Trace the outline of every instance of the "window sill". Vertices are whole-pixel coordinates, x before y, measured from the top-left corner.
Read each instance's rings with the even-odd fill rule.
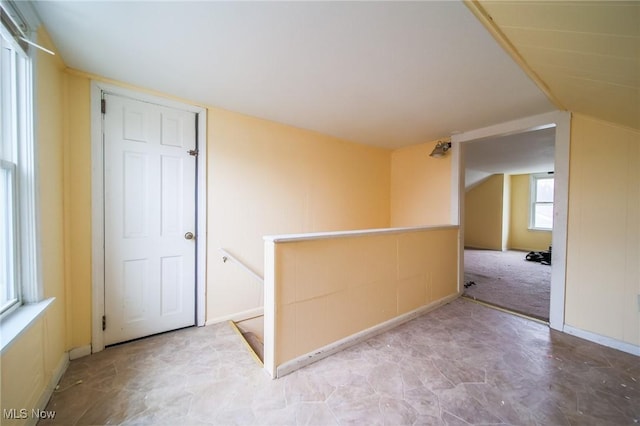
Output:
[[[530,227],[529,226],[528,231],[539,232],[547,232],[551,233],[553,230],[554,229],[538,228],[534,228]]]
[[[23,305],[3,318],[0,324],[0,354],[2,353],[42,315],[53,302],[56,299],[52,297],[37,303],[27,304]]]

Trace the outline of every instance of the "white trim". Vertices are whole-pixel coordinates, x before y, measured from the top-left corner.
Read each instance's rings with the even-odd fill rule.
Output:
[[[554,228],[552,234],[552,263],[550,297],[550,316],[549,323],[551,328],[562,331],[564,326],[565,318],[564,314],[565,308],[566,262],[568,215],[569,183],[569,162],[571,114],[567,112],[557,112],[555,139],[554,191]]]
[[[526,131],[540,130],[553,127],[557,120],[561,119],[561,115],[565,114],[569,115],[569,113],[561,111],[555,111],[502,123],[453,135],[451,136],[452,142],[463,142],[470,143],[497,136],[503,136],[517,134]]]
[[[47,385],[43,391],[36,405],[36,409],[43,411],[45,410],[52,395],[55,389],[69,365],[69,356],[65,351],[61,356],[61,357],[55,369],[53,370],[52,375]],[[35,416],[29,416],[25,423],[28,425],[36,425],[40,419]]]
[[[206,321],[206,277],[207,243],[208,239],[207,234],[207,148],[208,141],[207,134],[207,109],[198,107],[193,111],[197,114],[198,120],[198,132],[197,143],[198,155],[196,163],[197,171],[197,179],[196,181],[198,202],[196,208],[197,221],[196,226],[196,248],[197,252],[196,259],[196,326],[204,326]]]
[[[11,1],[11,5],[17,9],[21,16],[25,20],[28,27],[29,31],[34,32],[42,24],[31,2],[17,1]]]
[[[451,190],[453,194],[454,188],[464,187],[465,183],[464,168],[458,168],[456,173],[455,165],[461,164],[463,154],[459,144],[454,144],[452,137],[451,160],[452,169],[451,174]],[[464,222],[460,216],[461,212],[460,204],[461,200],[458,197],[452,196],[450,202],[450,218],[451,224],[462,226]]]
[[[253,277],[254,279],[264,285],[264,280],[262,276],[261,276],[247,265],[232,254],[223,248],[219,248],[219,250],[223,255],[223,262],[226,262],[228,260],[235,263],[243,270]]]
[[[464,196],[455,196],[456,187],[460,194],[465,194],[465,171],[463,167],[456,167],[456,165],[463,164],[464,158],[464,153],[458,143],[454,144],[452,139],[452,152],[451,189],[451,223],[458,226],[458,258],[457,267],[458,271],[457,282],[457,290],[461,295],[464,283],[464,224],[461,215],[464,210]]]
[[[458,298],[460,293],[456,293],[407,313],[396,317],[362,331],[349,336],[277,366],[275,376],[268,370],[273,378],[279,378],[301,368],[311,364],[345,349],[378,335],[425,314]]]
[[[21,335],[45,312],[50,305],[55,301],[53,297],[37,303],[27,304],[23,304],[0,321],[0,355]]]
[[[564,323],[566,272],[566,255],[568,212],[568,189],[569,167],[570,131],[571,113],[562,111],[555,111],[474,130],[452,136],[453,145],[457,144],[478,142],[491,137],[501,136],[548,128],[555,126],[554,210],[554,228],[552,238],[552,268],[549,322],[550,328],[562,331]],[[460,178],[457,187],[452,187],[453,197],[458,200],[457,205],[452,201],[452,207],[458,211],[452,211],[452,216],[462,218],[464,213],[463,199],[465,193],[462,180]],[[452,175],[460,176],[464,169],[463,152],[452,162]],[[464,229],[461,224],[461,238],[464,242]]]
[[[92,352],[99,352],[105,348],[102,326],[102,317],[104,313],[104,219],[103,215],[104,175],[104,157],[102,135],[103,120],[100,105],[103,92],[195,113],[198,118],[198,131],[197,148],[199,152],[196,160],[197,174],[196,184],[198,196],[196,242],[196,309],[195,324],[201,326],[205,324],[206,312],[205,296],[206,284],[206,260],[207,222],[206,217],[207,207],[206,192],[207,160],[207,112],[205,108],[135,91],[112,84],[91,80],[91,107],[92,179],[92,316]]]
[[[98,352],[104,349],[104,337],[102,327],[102,318],[104,314],[104,202],[103,198],[104,190],[104,155],[102,142],[102,132],[103,120],[100,108],[102,88],[93,81],[91,87],[91,144],[92,170],[91,185],[92,211],[91,215],[92,221],[92,328],[92,352]]]
[[[566,333],[592,342],[615,349],[634,355],[640,356],[640,346],[632,344],[608,337],[580,329],[568,325],[564,325],[564,331]]]
[[[555,181],[554,174],[542,173],[536,173],[534,174],[530,174],[529,191],[529,212],[528,231],[543,231],[552,232],[553,228],[544,228],[535,226],[535,206],[539,204],[545,205],[549,205],[553,206],[553,201],[549,202],[537,202],[537,184],[538,180],[547,179],[551,179]]]
[[[371,229],[347,231],[327,232],[296,234],[272,235],[263,236],[264,241],[270,241],[278,243],[297,242],[301,241],[325,239],[331,238],[352,237],[401,233],[412,231],[421,231],[436,230],[455,229],[459,227],[456,225],[436,225],[432,226],[407,227],[393,228],[387,228]]]
[[[73,360],[87,356],[91,354],[92,353],[92,349],[91,345],[84,345],[86,346],[77,347],[70,350],[68,356],[69,360]]]
[[[36,66],[37,55],[31,53],[27,56],[19,49],[12,48],[9,70],[11,74],[10,85],[11,104],[8,108],[10,121],[2,124],[4,132],[10,131],[10,141],[3,149],[3,159],[15,164],[14,182],[16,190],[14,198],[17,202],[15,206],[16,246],[15,257],[17,261],[16,275],[18,303],[36,303],[42,300],[44,296],[41,275],[39,188],[39,178],[37,136],[34,126],[35,113],[34,109],[36,84],[34,70]]]
[[[22,297],[24,303],[34,303],[44,299],[44,290],[42,278],[40,233],[40,198],[38,156],[37,140],[38,130],[34,125],[37,112],[35,108],[36,91],[37,87],[35,74],[33,70],[37,69],[37,54],[31,51],[25,77],[30,82],[25,89],[26,108],[25,127],[27,133],[20,142],[29,141],[20,145],[18,155],[18,167],[22,169],[21,176],[28,176],[32,181],[25,185],[19,183],[20,200],[19,221],[22,263],[21,267]]]
[[[275,349],[275,344],[277,336],[275,323],[276,319],[276,303],[277,289],[275,284],[276,278],[276,264],[275,260],[276,250],[276,243],[272,241],[265,241],[264,246],[264,284],[263,289],[264,309],[263,340],[263,367],[272,378],[275,378],[277,374],[276,368]]]
[[[14,297],[11,304],[0,311],[0,318],[4,318],[22,305],[22,299],[21,295],[22,289],[22,284],[20,280],[19,251],[19,218],[17,205],[19,204],[19,195],[17,187],[17,168],[15,163],[0,159],[0,173],[6,172],[10,181],[10,198],[8,209],[5,205],[5,214],[10,217],[11,225],[9,231],[11,234],[7,241],[0,242],[0,244],[6,244],[5,249],[10,252],[4,255],[7,257],[7,270],[1,272],[6,280],[8,286],[12,286]],[[3,301],[4,304],[9,301]],[[1,227],[6,225],[0,224]]]
[[[207,320],[205,324],[207,326],[219,323],[231,321],[238,322],[257,317],[264,315],[264,308],[262,307],[252,309],[243,311],[237,313],[219,317]]]

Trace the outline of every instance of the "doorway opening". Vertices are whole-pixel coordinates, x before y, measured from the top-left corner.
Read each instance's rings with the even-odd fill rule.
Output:
[[[92,333],[91,352],[101,351],[108,345],[191,325],[205,325],[206,207],[206,109],[134,91],[110,84],[93,81],[91,88],[92,176]],[[182,253],[168,252],[179,245],[185,246]],[[147,249],[155,252],[148,256],[139,253]],[[107,316],[107,306],[112,308],[111,316]],[[116,256],[123,253],[129,257],[120,259]],[[108,334],[110,325],[116,334]],[[159,212],[149,206],[160,207]]]
[[[464,285],[463,296],[547,322],[549,317],[551,274],[551,257],[553,218],[553,195],[555,148],[555,127],[490,138],[464,147],[465,176],[464,255]]]
[[[459,280],[459,290],[461,295],[470,288],[478,287],[478,283],[465,287],[465,263],[473,264],[470,251],[465,259],[465,246],[476,249],[490,249],[495,254],[504,254],[510,247],[525,251],[518,252],[520,266],[535,268],[549,276],[548,306],[542,309],[547,315],[529,315],[533,317],[546,317],[551,328],[562,331],[564,327],[564,311],[568,198],[570,123],[571,113],[556,111],[453,135],[452,187],[458,189],[458,196],[452,199],[452,220],[460,225]],[[537,145],[552,158],[553,167],[540,167],[537,173],[553,177],[553,201],[551,205],[537,210],[552,211],[553,230],[531,229],[529,209],[536,206],[525,207],[527,222],[526,230],[540,236],[545,234],[549,244],[538,242],[535,247],[521,246],[509,239],[511,230],[511,212],[503,208],[512,209],[512,186],[532,181],[532,170],[500,170],[496,168],[484,173],[474,173],[473,151],[478,150],[495,168],[503,156],[513,156],[524,147]],[[500,189],[495,191],[493,197],[500,200],[500,215],[494,214],[483,218],[483,213],[472,205],[467,206],[465,202],[474,203],[467,198],[467,182],[471,186],[476,183],[493,180],[492,185]],[[537,251],[549,251],[549,246],[553,247],[549,257],[551,265],[525,261],[530,248],[545,248]],[[492,234],[491,246],[481,239],[471,242],[473,231],[465,220],[470,218],[486,228],[480,234]],[[480,260],[481,265],[496,265],[498,260]],[[488,198],[480,192],[480,204],[488,204]],[[466,168],[472,169],[465,179]],[[506,261],[505,269],[512,271]],[[525,155],[524,159],[538,158]],[[522,311],[516,306],[512,311]],[[489,233],[490,227],[497,231]],[[529,198],[530,190],[525,197]],[[476,281],[472,278],[466,281]]]

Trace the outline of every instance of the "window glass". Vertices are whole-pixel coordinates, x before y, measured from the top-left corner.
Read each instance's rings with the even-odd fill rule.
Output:
[[[36,294],[37,284],[31,279],[23,282],[19,279],[34,268],[35,258],[29,255],[27,248],[34,246],[30,238],[33,227],[29,217],[34,213],[25,207],[33,205],[29,196],[34,180],[34,172],[32,159],[33,147],[32,132],[30,128],[31,106],[31,86],[30,59],[11,36],[12,32],[2,25],[0,33],[1,48],[0,53],[0,315],[6,314],[21,305],[23,296],[29,292]]]
[[[553,225],[553,204],[536,204],[534,213],[535,217],[535,227],[543,229],[552,229]]]
[[[546,202],[553,203],[554,189],[554,178],[538,178],[536,181],[536,202]]]
[[[553,209],[554,187],[554,178],[546,175],[532,175],[531,194],[531,199],[530,228],[541,230],[552,230],[553,226]]]
[[[15,167],[11,163],[0,160],[0,207],[0,248],[0,313],[5,311],[10,308],[15,304],[19,302],[19,289],[17,285],[17,280],[15,266],[16,259],[15,254],[15,227],[14,206],[16,201],[15,192]]]

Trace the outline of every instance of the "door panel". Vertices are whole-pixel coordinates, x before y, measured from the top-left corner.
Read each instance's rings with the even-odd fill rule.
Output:
[[[186,151],[196,149],[195,114],[105,93],[106,111],[104,116],[105,200],[105,304],[106,327],[104,337],[107,345],[195,324],[195,240],[185,240],[185,232],[195,232],[195,200],[196,159]]]
[[[161,258],[161,282],[162,294],[161,313],[163,316],[176,314],[180,311],[182,304],[182,293],[180,290],[182,286],[182,280],[183,258],[179,256],[170,256]]]
[[[148,154],[137,152],[123,151],[123,178],[122,186],[124,193],[123,207],[124,223],[124,227],[123,238],[143,238],[148,237],[147,220],[149,216],[148,203],[146,196],[148,184],[147,178],[149,173],[147,164]]]
[[[183,160],[177,157],[161,156],[161,231],[163,236],[178,236],[181,232],[183,227],[182,208],[175,200],[180,200],[183,196],[182,192]]]

